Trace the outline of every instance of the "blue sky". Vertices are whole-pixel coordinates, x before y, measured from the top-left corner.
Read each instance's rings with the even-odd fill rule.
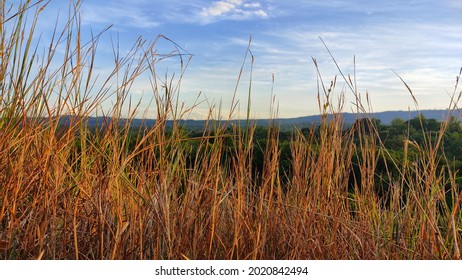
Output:
[[[182,83],[180,99],[188,105],[193,103],[201,91],[200,101],[204,101],[189,117],[198,119],[206,116],[209,106],[222,104],[223,111],[228,110],[250,35],[252,39],[251,49],[255,59],[252,84],[252,118],[266,118],[269,114],[273,74],[274,78],[274,92],[279,108],[279,117],[295,117],[319,113],[317,102],[317,76],[312,57],[317,59],[325,84],[330,82],[338,72],[319,37],[323,38],[345,74],[353,74],[353,60],[355,56],[357,84],[360,94],[368,92],[374,111],[415,109],[413,100],[402,83],[392,70],[396,71],[411,87],[419,103],[419,109],[443,109],[448,107],[450,100],[449,94],[453,92],[456,76],[462,66],[462,0],[422,0],[418,1],[396,0],[379,1],[361,0],[340,1],[318,0],[293,1],[259,0],[224,0],[220,1],[180,0],[159,1],[155,0],[85,0],[81,8],[84,32],[98,32],[113,23],[113,26],[103,39],[100,49],[102,56],[111,54],[107,49],[111,35],[120,37],[121,49],[128,49],[139,35],[151,40],[161,33],[193,55]],[[248,90],[249,68],[247,63],[237,96],[240,101],[241,116],[245,116]],[[344,83],[339,77],[336,89],[337,96],[345,89],[347,100],[344,111],[352,111],[353,96],[346,88]],[[48,16],[53,16],[60,9],[66,12],[68,1],[52,0],[47,10]],[[133,97],[149,96],[150,87],[147,81],[133,88]],[[168,52],[175,48],[170,42],[159,42],[159,52]],[[159,65],[161,69],[176,69],[178,62],[170,59],[171,65]],[[103,61],[100,70],[105,67]]]

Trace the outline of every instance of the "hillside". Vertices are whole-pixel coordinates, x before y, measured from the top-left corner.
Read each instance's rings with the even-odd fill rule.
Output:
[[[405,121],[416,117],[420,113],[428,119],[434,119],[438,121],[441,121],[447,118],[449,110],[422,110],[420,111],[388,111],[369,114],[360,114],[361,118],[369,117],[379,119],[382,124],[390,124],[393,119],[399,118],[405,120]],[[291,126],[306,127],[311,125],[320,123],[321,119],[321,115],[315,115],[311,116],[306,116],[295,118],[279,118],[273,121],[284,127]],[[132,127],[137,127],[142,126],[151,127],[155,125],[156,121],[155,119],[134,119],[130,122]],[[111,118],[95,117],[89,117],[88,123],[91,127],[104,125],[105,122],[109,122]],[[202,128],[205,124],[205,120],[191,120],[184,120],[184,124],[189,128],[193,129],[197,128],[198,129]],[[351,124],[358,118],[358,114],[352,113],[342,113],[345,124]],[[271,120],[267,119],[256,119],[252,121],[259,126],[268,126]],[[62,124],[68,124],[71,117],[69,116],[63,116],[61,119]],[[123,125],[127,121],[124,119],[120,120],[120,125]],[[173,122],[171,121],[167,121],[167,126],[172,126]],[[230,122],[236,124],[239,120],[234,120]],[[455,117],[460,118],[460,114],[455,114]]]

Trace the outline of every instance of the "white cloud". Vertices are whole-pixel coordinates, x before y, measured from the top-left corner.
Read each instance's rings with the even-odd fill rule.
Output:
[[[212,6],[208,8],[204,8],[201,13],[204,16],[219,16],[227,13],[231,11],[237,7],[242,4],[242,1],[235,1],[229,0],[231,1],[221,1],[215,2]]]
[[[254,17],[258,17],[263,18],[268,17],[268,13],[262,9],[262,5],[258,2],[245,3],[243,0],[225,0],[214,2],[210,7],[206,8],[202,8],[200,14],[202,17],[209,18],[226,17],[230,19],[240,20],[244,19],[248,19]]]
[[[248,8],[261,8],[261,4],[259,2],[256,2],[252,3],[247,3],[243,5],[243,7]]]

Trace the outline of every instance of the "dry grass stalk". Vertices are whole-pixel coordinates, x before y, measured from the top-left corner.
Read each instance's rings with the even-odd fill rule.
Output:
[[[358,122],[354,129],[346,130],[339,113],[343,107],[343,92],[338,105],[333,103],[336,79],[326,86],[320,74],[318,100],[323,119],[319,127],[314,127],[306,134],[295,130],[290,145],[290,173],[282,172],[279,132],[276,126],[269,128],[264,147],[255,147],[256,127],[249,122],[251,86],[249,90],[246,127],[230,126],[230,118],[235,115],[236,101],[232,104],[228,120],[217,121],[210,118],[200,137],[189,137],[180,122],[193,108],[180,107],[178,92],[187,62],[178,48],[169,57],[177,55],[182,66],[180,76],[160,79],[155,65],[164,58],[155,52],[156,43],[167,38],[161,36],[149,44],[140,38],[123,58],[115,49],[114,69],[105,79],[96,79],[95,58],[99,35],[86,42],[82,41],[77,4],[70,9],[69,22],[60,30],[57,26],[48,52],[41,55],[33,44],[35,25],[46,4],[42,2],[18,4],[16,11],[9,11],[4,0],[0,5],[1,14],[0,119],[0,257],[4,259],[407,259],[460,258],[461,194],[448,160],[441,156],[443,138],[431,139],[424,130],[425,143],[419,146],[408,137],[404,142],[405,160],[401,163],[386,150],[372,122]],[[150,77],[157,116],[156,126],[135,129],[132,124],[140,109],[140,103],[132,104],[129,94],[134,83],[146,76]],[[399,179],[388,174],[388,201],[377,194],[377,164],[386,157],[399,172]],[[100,114],[104,101],[113,98],[112,109],[103,112],[106,122],[94,129],[88,125],[88,116]],[[364,112],[354,78],[339,72],[356,98],[359,111]],[[252,165],[256,148],[263,151],[262,170],[256,170]],[[451,205],[445,198],[448,184],[453,198]],[[409,149],[416,151],[416,158],[406,157]],[[455,111],[458,97],[453,99],[451,114]],[[449,125],[449,119],[441,127],[440,136]],[[63,57],[58,57],[57,48],[65,49]],[[26,14],[33,15],[31,22],[25,23]],[[56,61],[63,61],[58,68],[51,67]],[[271,109],[271,117],[277,116],[277,110]],[[167,120],[173,120],[172,128],[167,127]]]

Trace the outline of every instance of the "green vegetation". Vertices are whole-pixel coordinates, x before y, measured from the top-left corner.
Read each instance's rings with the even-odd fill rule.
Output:
[[[458,95],[456,84],[447,120],[439,122],[421,117],[406,121],[396,119],[390,126],[371,119],[361,119],[348,127],[340,116],[342,105],[332,104],[335,80],[318,93],[319,107],[323,117],[320,125],[281,133],[276,125],[268,128],[255,127],[247,118],[245,126],[233,125],[227,120],[213,120],[211,115],[202,131],[189,131],[181,125],[183,117],[195,108],[181,108],[178,95],[182,75],[160,79],[155,70],[156,63],[164,57],[155,52],[156,39],[151,44],[139,39],[125,57],[115,52],[114,70],[106,77],[97,79],[93,68],[99,36],[95,36],[88,43],[81,40],[77,7],[71,7],[69,21],[62,29],[57,28],[44,55],[33,44],[34,28],[42,10],[42,1],[32,5],[29,0],[12,11],[3,1],[0,5],[1,23],[0,53],[0,258],[8,259],[460,259],[462,221],[460,179],[460,159],[461,124],[452,116],[457,108]],[[132,84],[144,74],[150,77],[157,115],[156,124],[148,128],[134,127],[131,122],[140,111],[128,98]],[[103,126],[89,127],[87,116],[100,115],[104,101],[110,98],[114,101]],[[357,99],[359,112],[365,112],[352,80],[340,73]],[[72,116],[66,126],[59,122],[62,115]],[[235,115],[233,103],[229,116]],[[173,121],[172,126],[166,127],[167,120]]]

